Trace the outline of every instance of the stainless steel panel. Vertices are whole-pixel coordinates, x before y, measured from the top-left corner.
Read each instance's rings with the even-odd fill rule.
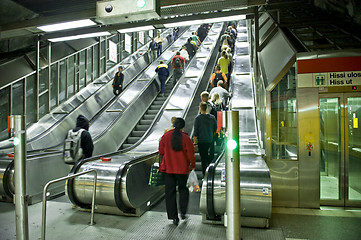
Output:
[[[320,170],[320,127],[318,103],[318,88],[297,88],[298,126],[298,145],[299,177],[299,207],[312,208],[319,208],[320,204],[320,178],[319,174]],[[307,144],[313,144],[313,150],[309,151],[307,149]]]
[[[272,198],[272,206],[289,207],[299,207],[299,192],[298,161],[278,160],[268,160],[267,164],[270,170],[273,197]]]
[[[235,64],[234,71],[232,77],[232,88],[233,96],[231,104],[231,109],[239,111],[239,133],[240,155],[240,169],[241,213],[242,217],[270,218],[271,214],[273,189],[271,185],[270,172],[267,165],[261,156],[257,131],[252,78],[247,71],[244,72],[241,65]],[[217,215],[223,215],[226,210],[226,182],[221,176],[225,174],[225,159],[222,158],[216,168],[215,172],[215,176],[213,180],[214,210]],[[204,180],[202,187],[200,206],[200,211],[207,215],[207,180]],[[236,55],[236,62],[238,57],[242,61],[249,62],[249,56]],[[235,73],[241,73],[246,75],[238,75]]]
[[[111,162],[103,163],[99,160],[88,162],[82,165],[81,169],[99,169],[98,176],[99,179],[97,184],[100,188],[97,192],[97,205],[115,206],[114,191],[120,191],[122,201],[128,208],[140,208],[152,203],[156,199],[163,195],[163,189],[148,186],[150,167],[156,159],[156,154],[145,157],[140,157],[153,152],[157,152],[158,148],[158,141],[164,131],[164,126],[168,126],[172,116],[177,116],[184,117],[187,113],[189,107],[209,59],[218,39],[222,24],[221,23],[213,25],[209,34],[198,51],[196,55],[189,64],[189,68],[183,77],[179,81],[178,87],[174,90],[165,105],[165,109],[147,137],[143,140],[141,145],[126,153],[111,155]],[[76,194],[77,199],[84,203],[90,203],[91,195],[91,188],[87,183],[91,181],[92,177],[85,175],[75,180],[75,187],[73,190]],[[119,168],[127,162],[138,157],[142,158],[128,166],[125,173],[121,178],[121,189],[114,189],[115,178]],[[123,102],[129,101],[129,95],[135,97],[139,95],[139,91],[132,90],[133,84],[129,89],[131,90]],[[149,77],[154,77],[154,65],[151,71],[144,73]],[[175,54],[171,52],[164,55],[164,59],[168,60]],[[115,139],[121,133],[117,133],[111,136]],[[112,142],[108,140],[104,144],[109,144]],[[197,25],[190,30],[197,28]],[[131,111],[135,111],[134,106]],[[118,126],[119,129],[125,130]]]

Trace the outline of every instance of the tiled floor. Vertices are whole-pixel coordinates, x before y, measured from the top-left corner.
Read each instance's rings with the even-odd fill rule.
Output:
[[[321,176],[320,179],[321,186],[320,187],[320,191],[321,199],[327,200],[328,199],[334,200],[339,198],[339,182],[338,178],[330,176]],[[352,200],[361,200],[361,193],[352,188],[349,188],[349,198]]]
[[[164,202],[162,201],[150,211],[139,217],[130,217],[99,214],[95,214],[96,225],[89,227],[90,213],[73,209],[66,196],[50,201],[48,206],[46,239],[57,240],[85,239],[89,240],[110,239],[145,239],[149,240],[156,239],[205,239],[209,240],[216,239],[226,239],[226,228],[221,225],[201,224],[201,216],[197,210],[199,195],[192,195],[190,202],[191,207],[189,216],[186,221],[182,221],[178,227],[173,226],[166,216]],[[302,239],[329,240],[359,240],[361,235],[361,209],[325,208],[318,209],[280,208],[273,208],[272,216],[269,229],[242,228],[242,240],[260,240]],[[0,203],[0,240],[15,240],[15,215],[13,203]],[[41,232],[41,203],[29,206],[29,239],[39,239]]]

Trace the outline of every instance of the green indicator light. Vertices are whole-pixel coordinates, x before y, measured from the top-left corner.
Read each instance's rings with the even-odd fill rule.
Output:
[[[232,139],[227,141],[227,145],[228,149],[233,150],[237,147],[237,142],[234,140]]]
[[[20,139],[16,137],[15,138],[14,136],[13,141],[14,146],[18,145],[20,143]]]
[[[145,7],[146,3],[146,1],[144,0],[139,0],[137,1],[137,5],[140,9],[141,8]]]

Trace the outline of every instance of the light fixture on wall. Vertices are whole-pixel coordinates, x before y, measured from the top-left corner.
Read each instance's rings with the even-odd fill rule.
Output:
[[[96,25],[96,23],[89,19],[83,19],[85,20],[80,20],[67,22],[59,23],[55,24],[45,25],[37,27],[39,29],[45,32],[51,32],[65,30],[79,28],[83,27],[92,26]]]
[[[73,40],[85,38],[96,37],[111,35],[111,33],[107,32],[95,32],[97,33],[92,33],[77,35],[64,37],[54,38],[48,39],[49,41],[54,42],[68,41]]]
[[[121,29],[117,31],[120,33],[135,32],[144,31],[156,29],[153,26],[149,25],[150,26],[144,26],[131,28]]]

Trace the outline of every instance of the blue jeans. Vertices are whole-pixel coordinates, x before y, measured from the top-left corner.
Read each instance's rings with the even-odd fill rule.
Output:
[[[166,77],[164,76],[159,76],[159,78],[161,85],[161,93],[164,93],[165,91],[165,87]]]
[[[160,45],[162,44],[158,45],[157,52],[157,57],[159,57],[161,55],[162,51],[162,45]]]

